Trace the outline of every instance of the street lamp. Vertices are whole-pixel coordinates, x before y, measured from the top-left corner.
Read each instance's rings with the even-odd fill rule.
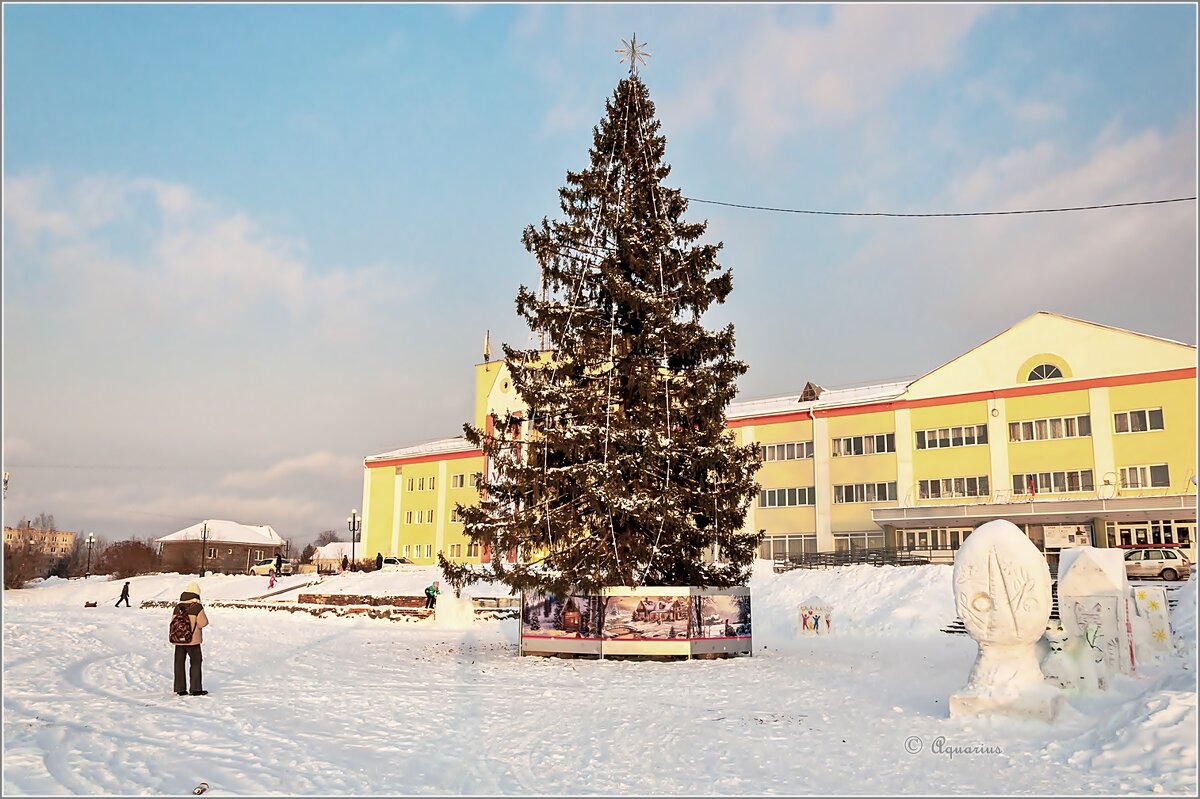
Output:
[[[353,509],[351,516],[347,518],[348,527],[351,539],[352,548],[351,557],[351,564],[355,563],[355,544],[357,535],[361,527],[361,519],[357,515],[357,509]]]
[[[209,533],[207,526],[207,522],[205,521],[202,526],[201,535],[202,549],[201,556],[201,564],[199,574],[200,578],[205,576],[205,569],[206,545]]]
[[[93,533],[89,533],[86,539],[86,543],[88,547],[88,562],[87,569],[85,573],[85,578],[90,576],[90,567],[93,548],[96,540]]]

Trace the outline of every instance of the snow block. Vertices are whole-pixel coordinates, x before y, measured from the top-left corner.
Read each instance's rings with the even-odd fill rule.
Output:
[[[1148,634],[1145,639],[1144,647],[1148,655],[1169,655],[1172,650],[1172,632],[1169,617],[1169,608],[1165,588],[1157,586],[1139,586],[1134,591],[1134,604],[1140,618],[1144,620]],[[1137,649],[1138,655],[1142,658],[1143,642],[1139,638]]]
[[[693,587],[650,587],[613,587],[591,595],[524,594],[522,598],[520,653],[531,655],[564,654],[589,656],[688,657],[722,654],[752,654],[750,588],[704,589]]]
[[[1133,674],[1136,668],[1132,612],[1122,550],[1081,547],[1064,554],[1060,560],[1058,587],[1060,615],[1064,625],[1071,635],[1087,637],[1102,653],[1107,669],[1112,673]]]

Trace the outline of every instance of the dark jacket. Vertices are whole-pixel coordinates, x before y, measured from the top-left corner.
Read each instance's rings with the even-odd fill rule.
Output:
[[[381,553],[377,553],[376,561],[376,569],[378,570],[382,569],[383,561],[383,557]]]
[[[129,584],[125,583],[122,588],[121,594],[121,598],[127,598],[129,595]]]

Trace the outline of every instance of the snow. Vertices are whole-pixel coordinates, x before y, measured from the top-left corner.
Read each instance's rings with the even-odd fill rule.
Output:
[[[254,544],[262,544],[268,546],[283,546],[284,541],[270,525],[246,525],[226,520],[206,520],[166,536],[156,539],[159,542],[196,541],[207,540],[211,542],[224,542]],[[207,532],[202,540],[202,531],[207,526]]]
[[[938,632],[955,617],[948,566],[854,567],[773,574],[769,561],[758,561],[752,579],[755,655],[727,660],[662,663],[518,658],[516,620],[448,624],[442,617],[411,623],[209,606],[204,651],[206,698],[171,694],[171,647],[164,642],[169,610],[136,608],[141,599],[175,599],[193,575],[152,575],[130,579],[134,608],[113,608],[123,581],[50,579],[4,595],[4,794],[185,794],[201,781],[210,783],[209,795],[454,795],[1033,793],[1196,793],[1195,577],[1182,587],[1174,624],[1179,652],[1095,697],[1075,697],[1056,723],[948,719],[946,694],[964,683],[977,650],[971,639]],[[345,573],[306,590],[414,595],[439,576],[435,567],[407,567],[401,572]],[[266,577],[210,575],[198,580],[203,600],[251,598],[266,593]],[[814,594],[837,608],[838,635],[800,638],[795,607]],[[279,581],[295,590],[314,575],[295,575]],[[489,586],[472,586],[474,596],[504,596]],[[953,747],[987,747],[991,753],[962,753]]]
[[[1104,549],[1088,546],[1066,549],[1060,554],[1059,571],[1059,594],[1070,596],[1124,595],[1128,588],[1128,581],[1124,563],[1125,549]]]

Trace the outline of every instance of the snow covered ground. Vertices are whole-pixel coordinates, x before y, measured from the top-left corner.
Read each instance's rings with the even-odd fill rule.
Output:
[[[131,579],[134,609],[113,608],[122,583],[94,577],[86,581],[49,580],[3,595],[3,794],[182,794],[206,780],[211,795],[590,794],[858,794],[921,793],[1196,794],[1196,577],[1184,586],[1173,622],[1180,652],[1171,661],[1119,681],[1106,697],[1073,700],[1065,718],[1055,723],[949,720],[946,699],[965,683],[976,651],[971,639],[938,632],[954,618],[949,566],[854,568],[776,575],[761,561],[752,580],[755,651],[753,658],[665,663],[517,658],[517,621],[400,622],[210,607],[204,649],[206,698],[171,694],[171,647],[166,641],[168,610],[136,608],[141,599],[175,599],[192,576],[158,575]],[[341,575],[307,591],[415,595],[438,575],[433,568],[406,567],[406,571]],[[203,600],[252,598],[268,593],[266,578],[211,575],[200,580]],[[796,605],[816,594],[834,606],[834,636],[800,638]],[[313,577],[299,574],[276,585],[285,601]],[[503,589],[475,586],[473,596],[503,596]]]

